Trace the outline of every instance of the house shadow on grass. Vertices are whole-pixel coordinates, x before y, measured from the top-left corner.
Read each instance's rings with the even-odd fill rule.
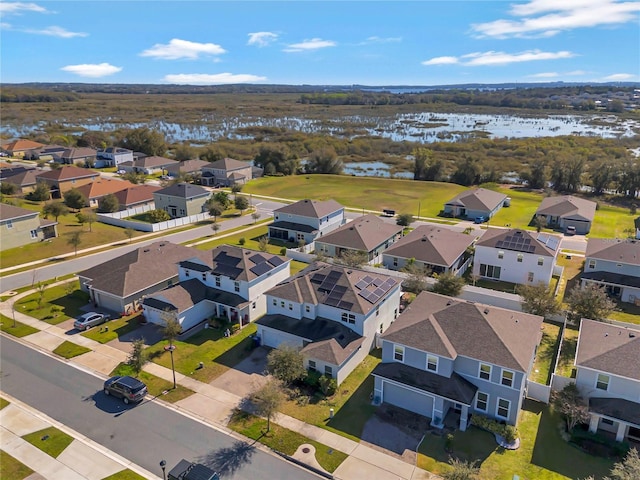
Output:
[[[250,337],[246,337],[237,344],[226,350],[221,354],[214,358],[212,362],[231,368],[233,368],[246,357],[248,357],[253,349],[253,339]]]

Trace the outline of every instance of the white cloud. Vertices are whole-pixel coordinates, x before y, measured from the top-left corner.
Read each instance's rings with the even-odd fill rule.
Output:
[[[278,35],[274,33],[270,32],[255,32],[248,34],[249,38],[247,45],[254,45],[260,47],[265,47],[276,41],[278,39]]]
[[[624,81],[633,79],[636,75],[625,73],[616,73],[618,74],[614,74],[604,77],[603,80],[606,81]]]
[[[34,3],[14,2],[0,2],[0,14],[20,14],[23,12],[50,13],[47,9],[38,5]]]
[[[458,58],[453,56],[443,56],[439,57],[435,57],[429,60],[423,61],[421,65],[448,65],[460,63],[459,62]]]
[[[511,54],[503,52],[487,51],[489,52],[478,52],[464,55],[460,58],[469,59],[462,62],[466,65],[471,66],[504,65],[515,63],[546,60],[566,59],[576,55],[569,51],[549,52],[545,52],[538,50],[531,50],[515,54]]]
[[[123,67],[117,67],[104,62],[100,64],[87,64],[69,65],[61,68],[61,70],[65,71],[84,77],[99,78],[117,73],[121,71]]]
[[[247,83],[258,82],[267,80],[266,77],[247,74],[233,74],[226,72],[225,73],[213,74],[169,74],[164,77],[165,81],[176,84],[226,84]]]
[[[302,42],[288,45],[283,51],[288,52],[294,52],[311,51],[329,47],[333,47],[337,45],[337,43],[333,41],[327,40],[323,40],[319,38],[311,38],[313,39],[305,40]]]
[[[557,72],[545,72],[541,73],[529,75],[530,78],[555,78],[560,76],[561,75]]]
[[[574,0],[568,1],[546,0],[533,0],[528,3],[514,5],[510,12],[514,16],[523,18],[514,20],[508,19],[501,19],[490,22],[472,25],[472,32],[480,37],[508,38],[517,37],[525,38],[538,37],[549,37],[564,31],[580,28],[587,28],[605,25],[614,25],[637,21],[640,10],[640,2],[634,1],[600,0]]]
[[[51,26],[43,29],[26,29],[22,31],[27,32],[25,33],[44,35],[57,37],[62,38],[85,37],[89,34],[82,32],[72,32],[65,29],[61,27],[55,26]]]
[[[219,45],[211,43],[200,43],[177,39],[173,39],[167,44],[156,44],[152,47],[142,52],[141,56],[172,60],[181,59],[185,58],[194,60],[199,58],[201,54],[204,55],[219,55],[227,52]]]
[[[402,37],[386,37],[370,36],[363,42],[361,44],[370,44],[391,43],[397,43],[402,41]]]
[[[12,25],[6,22],[0,22],[0,29],[7,29],[7,30],[12,28]]]

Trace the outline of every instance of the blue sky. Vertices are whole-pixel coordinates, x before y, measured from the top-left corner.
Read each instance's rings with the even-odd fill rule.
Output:
[[[188,1],[59,1],[11,2],[3,0],[0,4],[0,81],[5,82],[41,82],[225,84],[229,83],[290,84],[439,85],[443,84],[558,81],[575,82],[640,81],[640,1],[613,0],[449,1]]]

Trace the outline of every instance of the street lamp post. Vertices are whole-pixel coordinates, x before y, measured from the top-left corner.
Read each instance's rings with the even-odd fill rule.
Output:
[[[162,470],[163,474],[163,479],[166,480],[166,462],[163,458],[159,463],[160,466]]]
[[[175,349],[175,345],[169,344],[171,345],[165,346],[165,350],[168,350],[170,353],[173,378],[173,387],[175,390],[176,386],[176,378],[174,362],[173,352]]]

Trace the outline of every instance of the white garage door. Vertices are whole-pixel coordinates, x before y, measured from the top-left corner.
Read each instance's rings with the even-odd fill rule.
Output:
[[[383,382],[383,401],[399,407],[425,416],[431,418],[433,414],[433,397],[413,391],[391,383]]]

